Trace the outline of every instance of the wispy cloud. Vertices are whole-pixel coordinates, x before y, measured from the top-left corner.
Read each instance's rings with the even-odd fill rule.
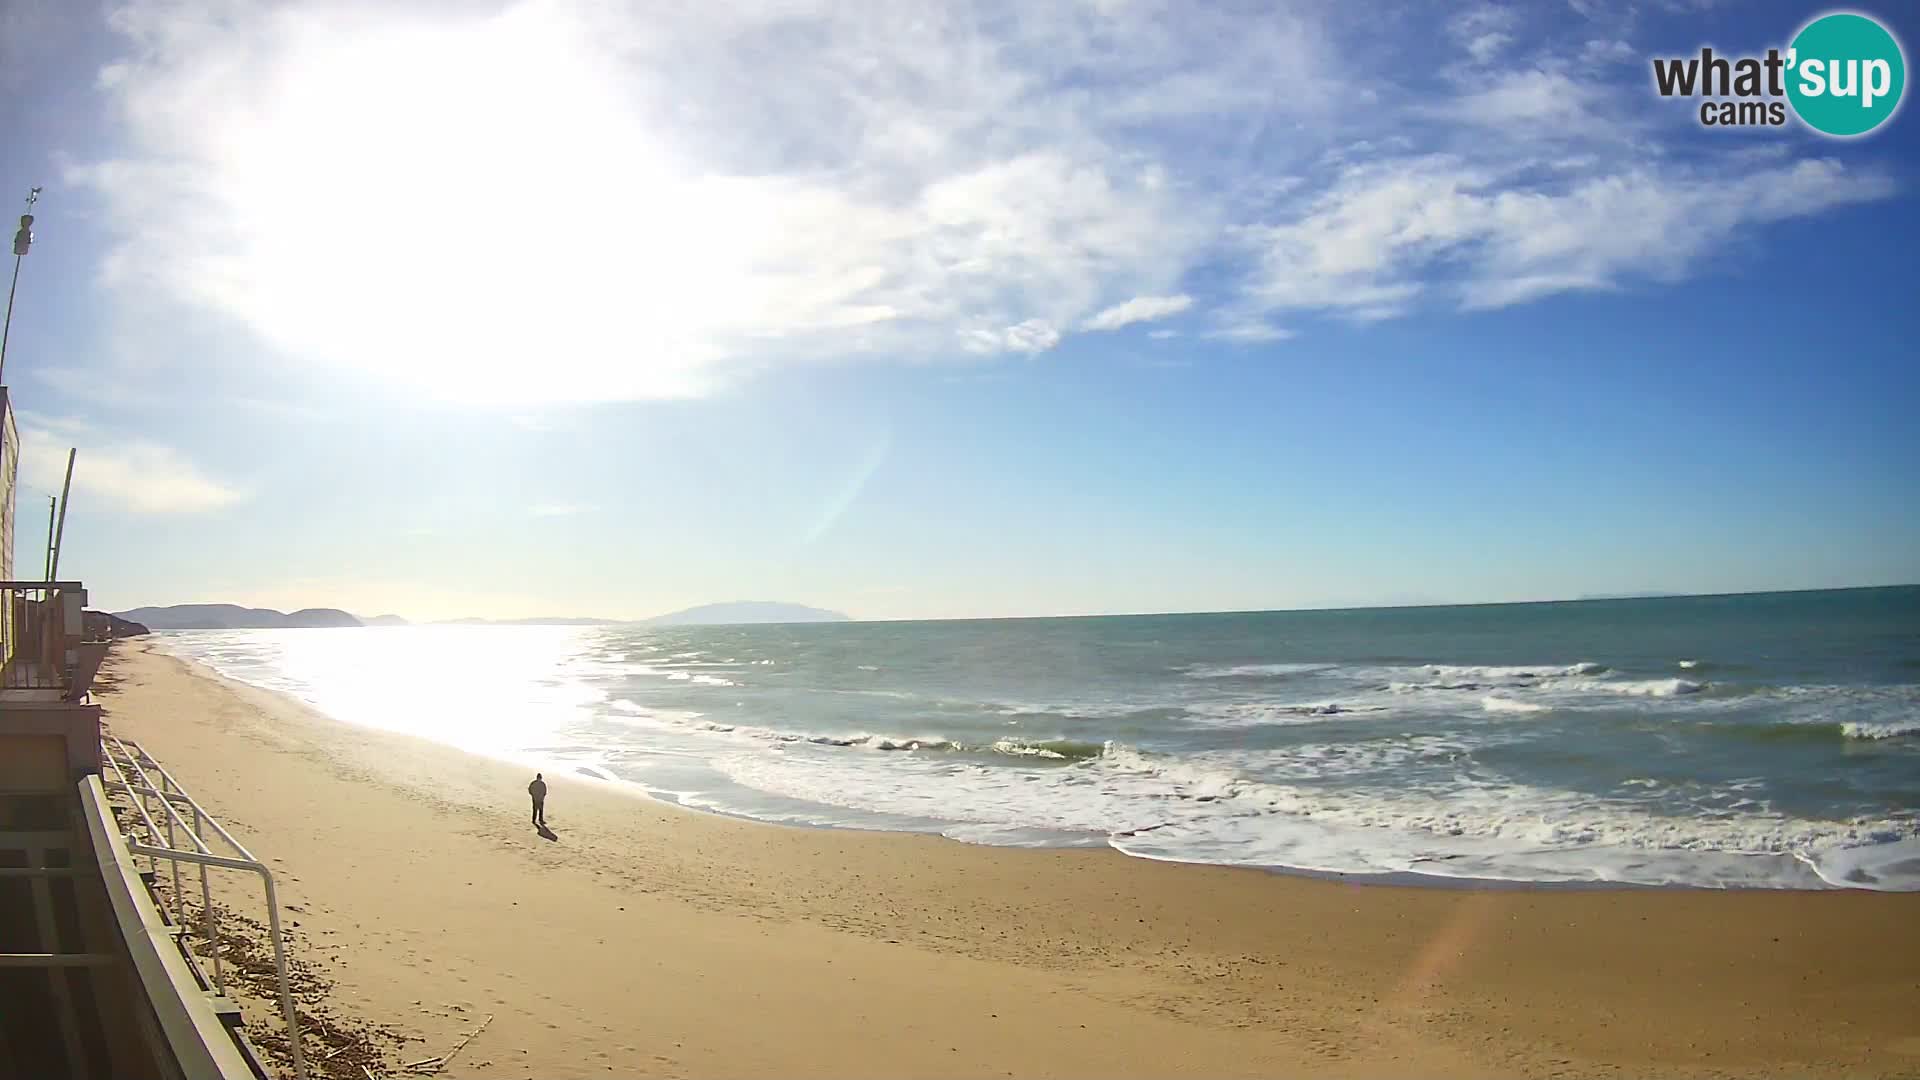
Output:
[[[1562,140],[1581,135],[1598,138],[1621,137],[1628,133],[1608,112],[1604,87],[1578,80],[1564,71],[1536,67],[1509,71],[1475,82],[1471,89],[1445,102],[1438,111],[1461,123],[1504,133],[1524,133],[1532,138]]]
[[[1679,155],[1647,121],[1654,104],[1625,64],[1632,19],[1554,21],[1539,9],[1480,4],[1399,29],[1453,44],[1460,61],[1423,74],[1387,65],[1332,8],[1282,13],[1144,0],[1041,4],[713,4],[639,8],[581,0],[511,0],[483,11],[424,0],[346,6],[309,0],[209,14],[188,0],[131,0],[113,16],[125,53],[99,76],[128,136],[114,154],[71,171],[101,196],[116,244],[102,271],[121,290],[240,322],[285,360],[362,369],[440,399],[508,404],[532,414],[551,403],[702,395],[762,366],[850,356],[883,361],[1046,352],[1072,333],[1105,331],[1198,308],[1226,312],[1211,335],[1254,344],[1289,335],[1269,315],[1312,310],[1359,322],[1397,317],[1423,305],[1484,306],[1675,275],[1757,226],[1888,193],[1886,180],[1823,160],[1783,160],[1732,185],[1728,207],[1709,198],[1717,159],[1736,150],[1700,142]],[[1675,249],[1612,213],[1646,214],[1683,234]],[[1664,212],[1663,198],[1698,211],[1701,222]]]
[[[1242,344],[1261,344],[1287,340],[1295,336],[1295,332],[1275,325],[1256,317],[1230,316],[1206,334],[1207,338]]]
[[[1137,323],[1154,321],[1180,314],[1193,306],[1193,298],[1185,294],[1168,296],[1146,296],[1136,297],[1098,312],[1083,323],[1083,329],[1095,331],[1112,331]]]
[[[976,328],[964,331],[962,338],[967,351],[981,353],[1013,352],[1036,353],[1052,349],[1062,337],[1054,325],[1043,319],[1030,319],[1015,325],[999,329]]]
[[[1448,34],[1475,62],[1483,65],[1491,62],[1514,41],[1513,29],[1517,20],[1512,10],[1498,5],[1484,3],[1465,8],[1453,17],[1447,28]]]
[[[1395,317],[1437,290],[1443,304],[1465,308],[1501,307],[1561,292],[1614,288],[1635,277],[1674,281],[1745,227],[1816,213],[1835,206],[1886,197],[1892,182],[1879,174],[1850,172],[1834,160],[1816,159],[1749,169],[1738,177],[1672,165],[1660,172],[1645,168],[1531,184],[1498,169],[1447,155],[1384,162],[1349,171],[1287,223],[1250,231],[1249,238],[1260,254],[1262,271],[1248,287],[1252,303],[1267,311],[1320,310],[1362,321]]]
[[[705,394],[745,363],[816,355],[1039,351],[1099,307],[1172,283],[1206,236],[1152,150],[1130,140],[1112,103],[1073,89],[1067,71],[1087,63],[1178,117],[1217,102],[1219,85],[1190,81],[1175,9],[1042,7],[1000,20],[966,7],[698,6],[669,11],[583,3],[515,3],[488,14],[455,14],[443,5],[291,5],[208,18],[185,2],[137,0],[115,16],[129,53],[101,75],[132,139],[123,153],[72,171],[103,197],[119,242],[104,270],[109,281],[237,318],[286,355],[379,371],[442,397],[489,401],[596,400]],[[1275,21],[1259,39],[1285,38],[1292,24]]]
[[[74,496],[86,501],[104,501],[112,509],[141,514],[195,513],[219,509],[241,500],[242,493],[206,474],[176,450],[150,441],[118,439],[74,420],[22,417],[21,430],[20,482],[46,492],[58,492],[64,483],[69,447],[80,447],[73,475]]]
[[[1581,53],[1583,61],[1589,64],[1612,63],[1632,63],[1644,59],[1641,53],[1633,48],[1630,43],[1619,39],[1590,39],[1584,43]]]

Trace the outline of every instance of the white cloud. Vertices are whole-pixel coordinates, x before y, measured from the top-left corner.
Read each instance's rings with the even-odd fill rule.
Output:
[[[567,517],[596,512],[598,508],[589,504],[566,503],[544,503],[531,506],[528,511],[531,516],[547,518],[554,517]]]
[[[1612,63],[1630,63],[1642,60],[1646,58],[1625,41],[1617,39],[1593,39],[1586,42],[1582,49],[1582,60],[1589,64]]]
[[[1140,296],[1102,310],[1082,324],[1083,329],[1094,331],[1112,331],[1137,323],[1154,321],[1186,312],[1193,304],[1193,298],[1185,294],[1168,296]]]
[[[1698,144],[1670,155],[1642,85],[1623,65],[1574,66],[1572,57],[1619,59],[1632,20],[1575,24],[1564,41],[1540,42],[1550,19],[1489,3],[1422,19],[1405,33],[1454,43],[1461,59],[1419,82],[1312,14],[1240,11],[1159,0],[1097,0],[1006,8],[971,2],[854,7],[820,0],[635,7],[596,0],[506,0],[485,10],[427,0],[357,5],[301,0],[271,7],[132,0],[113,17],[126,50],[99,78],[127,136],[112,156],[70,171],[99,195],[114,245],[103,276],[145,303],[156,298],[250,328],[269,357],[370,373],[432,398],[511,405],[524,417],[557,403],[701,395],[761,366],[864,357],[879,361],[1046,352],[1072,332],[1099,332],[1200,307],[1231,312],[1208,336],[1249,342],[1286,337],[1273,312],[1321,311],[1359,322],[1397,317],[1423,304],[1485,306],[1681,273],[1758,225],[1889,192],[1886,181],[1823,161],[1715,169],[1740,149]],[[1617,211],[1664,223],[1679,240],[1660,244]],[[1712,203],[1713,176],[1738,176],[1728,208]],[[1679,220],[1660,198],[1695,212]]]
[[[73,475],[73,496],[84,503],[105,501],[113,509],[142,514],[194,513],[219,509],[241,500],[241,492],[207,475],[176,450],[150,441],[103,438],[97,430],[75,421],[41,419],[21,422],[20,483],[51,493],[59,493],[64,482],[69,447],[79,447]]]
[[[1482,34],[1467,41],[1465,47],[1476,62],[1486,64],[1495,58],[1513,39],[1511,35],[1496,31]]]
[[[1735,177],[1671,165],[1530,184],[1520,177],[1446,155],[1386,162],[1349,172],[1288,222],[1248,233],[1262,260],[1262,271],[1248,288],[1249,301],[1264,311],[1318,309],[1365,321],[1399,315],[1441,280],[1452,304],[1467,308],[1500,307],[1560,292],[1612,288],[1629,277],[1674,280],[1744,228],[1888,196],[1892,182],[1879,174],[1850,172],[1835,160],[1819,159],[1752,169]]]
[[[973,329],[965,332],[964,343],[968,351],[979,353],[1016,352],[1034,354],[1046,351],[1056,346],[1061,337],[1059,330],[1045,320],[1032,319],[999,330]]]
[[[1483,127],[1501,129],[1523,138],[1563,138],[1574,134],[1613,135],[1616,122],[1609,116],[1604,98],[1592,84],[1579,82],[1562,71],[1532,68],[1501,74],[1444,105],[1440,110],[1457,120]]]
[[[1180,335],[1176,330],[1166,329],[1156,329],[1148,332],[1148,337],[1157,340],[1164,340],[1174,338]]]
[[[1269,343],[1290,339],[1296,335],[1293,331],[1272,324],[1256,317],[1234,316],[1227,319],[1205,335],[1209,338],[1243,344]]]
[[[444,399],[529,403],[700,395],[745,366],[825,355],[908,355],[964,348],[1036,351],[1113,299],[1170,285],[1208,239],[1215,211],[1191,203],[1137,127],[1224,108],[1297,109],[1323,99],[1308,28],[1278,16],[1236,38],[1224,17],[1189,18],[1181,5],[1043,6],[1002,19],[960,5],[849,9],[822,3],[637,9],[587,2],[517,2],[483,15],[444,6],[293,4],[207,16],[183,0],[135,0],[115,17],[129,50],[100,79],[131,137],[122,154],[71,170],[70,179],[98,191],[119,241],[105,268],[107,279],[241,322],[286,355],[378,373]],[[1120,93],[1091,96],[1074,87],[1080,67],[1154,107],[1122,108]]]
[[[1486,65],[1491,62],[1515,40],[1511,32],[1516,22],[1514,13],[1509,9],[1496,5],[1483,3],[1464,10],[1452,18],[1447,27],[1448,34],[1458,46],[1466,50],[1476,64]]]

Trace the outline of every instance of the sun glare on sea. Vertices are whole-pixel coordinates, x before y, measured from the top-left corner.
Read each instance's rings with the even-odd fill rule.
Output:
[[[479,752],[503,754],[551,744],[566,727],[587,720],[602,696],[568,674],[568,663],[581,654],[581,629],[555,626],[483,627],[429,625],[373,629],[349,634],[314,629],[276,632],[284,670],[304,698],[330,715]]]

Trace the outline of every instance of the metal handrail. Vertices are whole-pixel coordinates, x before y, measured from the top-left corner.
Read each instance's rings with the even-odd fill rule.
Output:
[[[148,843],[135,842],[132,828],[123,830],[128,853],[147,856],[150,868],[158,872],[157,860],[168,860],[173,874],[174,924],[185,926],[179,883],[180,862],[200,867],[204,933],[213,959],[216,990],[225,996],[225,984],[220,957],[220,941],[206,872],[209,867],[252,872],[260,876],[264,889],[281,1009],[287,1027],[289,1052],[297,1079],[306,1080],[307,1071],[300,1043],[300,1030],[289,982],[276,887],[272,873],[215,819],[140,744],[102,733],[102,758],[117,779],[102,783],[106,789],[128,795],[140,818],[133,828],[142,828]],[[238,858],[214,854],[200,834],[206,825],[238,853]],[[163,811],[164,831],[147,806],[149,800],[157,800]],[[190,851],[177,846],[176,822],[193,846]],[[193,811],[191,822],[178,808],[182,801]],[[159,784],[146,772],[149,766],[159,774]],[[128,776],[129,767],[140,782],[136,783]]]
[[[235,1027],[191,961],[191,951],[183,947],[181,928],[168,921],[154,900],[149,873],[138,868],[142,858],[129,853],[119,820],[126,807],[111,802],[98,774],[88,774],[78,785],[82,814],[101,873],[101,880],[113,917],[123,940],[124,954],[150,1006],[154,1024],[139,1023],[158,1068],[184,1080],[248,1080],[269,1075],[240,1030]],[[166,1059],[173,1058],[179,1069],[166,1069]]]
[[[140,779],[139,792],[142,796],[158,795],[166,815],[167,848],[174,848],[174,824],[177,819],[201,855],[211,854],[211,850],[199,836],[200,808],[188,798],[195,811],[195,823],[187,823],[164,791],[156,791],[140,760],[143,756],[159,770],[159,765],[140,747],[138,756],[128,753],[124,743],[110,735],[103,735],[103,750],[109,740],[120,750],[121,756],[106,755],[108,763],[120,779],[108,785],[110,789],[134,794],[134,786],[128,781],[123,763],[131,766]],[[225,989],[216,919],[211,902],[206,866],[201,864],[202,915],[211,949],[216,989],[224,995]],[[178,859],[170,862],[175,924],[184,925],[184,909],[181,899]],[[147,799],[143,797],[134,803],[145,825],[148,838],[157,842],[160,832],[147,808]],[[149,867],[157,872],[157,860],[149,854]],[[243,857],[252,860],[251,853],[235,844]],[[160,770],[168,783],[177,786],[169,775]]]

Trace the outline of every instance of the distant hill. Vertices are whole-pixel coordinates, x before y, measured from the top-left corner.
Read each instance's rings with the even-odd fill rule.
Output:
[[[644,620],[646,625],[709,625],[832,622],[851,621],[851,617],[843,613],[801,605],[775,602],[732,602],[703,605]]]
[[[287,613],[265,608],[247,608],[229,604],[188,604],[168,606],[149,606],[116,613],[117,617],[156,630],[231,629],[380,626],[405,626],[414,624],[400,616],[391,614],[360,618],[339,609],[313,608]],[[646,625],[712,625],[833,622],[851,621],[844,613],[802,605],[773,602],[731,602],[699,606],[640,621]],[[621,625],[621,620],[571,617],[538,617],[511,619],[469,618],[438,621],[435,625],[482,625],[505,626],[544,625],[587,626]]]
[[[345,611],[327,608],[312,608],[286,613],[271,609],[245,608],[228,604],[187,604],[162,607],[144,607],[116,613],[119,618],[144,625],[152,630],[347,627],[363,625],[359,619]]]
[[[144,635],[150,632],[147,626],[107,613],[86,609],[83,613],[83,628],[89,640],[108,640],[116,638]]]
[[[343,610],[327,608],[308,608],[289,613],[286,617],[286,625],[294,627],[350,627],[363,625],[357,617]]]

